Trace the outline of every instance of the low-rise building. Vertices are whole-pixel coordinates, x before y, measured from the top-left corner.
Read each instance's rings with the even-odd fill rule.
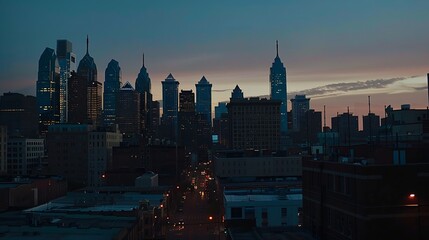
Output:
[[[250,190],[224,190],[224,205],[226,226],[231,225],[237,225],[242,221],[247,223],[252,222],[258,227],[264,227],[297,226],[301,224],[299,219],[302,209],[302,195],[300,189],[283,189],[279,190],[273,189],[254,189]]]
[[[8,146],[7,154],[8,164],[7,162],[8,170],[8,174],[16,176],[19,175],[28,175],[35,171],[41,164],[41,160],[44,155],[44,139],[34,139],[18,137],[10,137],[7,144]]]
[[[429,239],[429,187],[429,164],[423,163],[399,165],[387,164],[382,165],[378,164],[371,165],[366,161],[347,163],[310,160],[303,160],[303,201],[304,219],[303,226],[319,239],[341,240],[352,239],[360,240],[385,239]]]
[[[243,177],[254,177],[297,176],[301,176],[302,172],[301,163],[301,156],[283,156],[279,157],[273,156],[265,156],[247,157],[241,156],[239,157],[218,157],[214,159],[215,171],[215,175],[220,178]]]

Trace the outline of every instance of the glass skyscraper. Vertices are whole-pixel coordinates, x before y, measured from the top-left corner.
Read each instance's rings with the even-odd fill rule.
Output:
[[[37,91],[36,95],[39,115],[39,129],[41,133],[46,133],[49,125],[59,123],[60,119],[59,95],[60,87],[60,70],[56,55],[54,49],[46,48],[42,54],[39,60],[38,78],[36,87]]]
[[[115,124],[116,115],[117,109],[116,105],[117,101],[118,93],[120,89],[121,85],[121,69],[118,62],[116,60],[112,59],[109,63],[105,71],[104,92],[104,101],[103,105],[104,105],[103,109],[104,113],[104,124],[107,126],[111,126]]]
[[[287,82],[286,69],[280,59],[278,53],[278,43],[276,40],[276,53],[277,53],[271,68],[270,69],[270,93],[271,99],[281,100],[280,112],[281,116],[280,121],[281,119],[281,124],[280,129],[283,133],[287,132],[287,122],[288,124],[287,117]]]
[[[58,61],[60,68],[60,91],[59,95],[60,107],[60,122],[63,123],[68,122],[68,80],[71,76],[71,72],[75,70],[76,66],[76,57],[72,50],[72,43],[67,40],[57,40],[57,55]]]
[[[204,76],[203,76],[196,86],[196,112],[200,114],[204,114],[206,118],[208,123],[210,126],[212,125],[211,110],[212,101],[211,96],[212,84],[210,84]]]
[[[162,88],[163,110],[162,121],[163,125],[169,128],[169,135],[172,139],[176,139],[177,135],[177,128],[178,106],[178,90],[179,82],[175,79],[171,73],[170,73],[164,81],[162,81]]]

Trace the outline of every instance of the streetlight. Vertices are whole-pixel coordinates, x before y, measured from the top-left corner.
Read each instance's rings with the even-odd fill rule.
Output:
[[[408,195],[408,199],[414,203],[415,201],[416,203],[418,219],[418,239],[421,239],[421,227],[420,210],[420,203],[419,198],[415,193],[411,193]]]

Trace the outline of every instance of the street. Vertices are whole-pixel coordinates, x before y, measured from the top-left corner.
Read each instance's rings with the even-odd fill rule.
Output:
[[[170,215],[170,225],[167,232],[167,239],[177,240],[180,239],[186,240],[197,239],[225,239],[224,229],[222,219],[222,212],[215,189],[214,180],[208,174],[208,168],[202,164],[197,167],[191,169],[186,172],[186,182],[190,185],[182,184],[186,187],[177,188],[176,194],[179,199],[177,205]]]

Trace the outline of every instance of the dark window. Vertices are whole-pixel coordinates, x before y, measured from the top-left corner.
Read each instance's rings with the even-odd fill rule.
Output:
[[[238,208],[236,206],[235,208],[231,208],[231,218],[242,218],[242,208]]]

